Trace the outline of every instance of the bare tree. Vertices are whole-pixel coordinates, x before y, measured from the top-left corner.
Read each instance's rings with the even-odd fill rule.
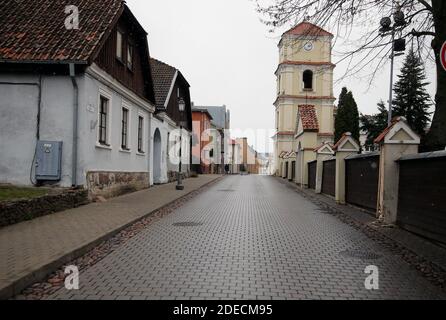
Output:
[[[361,36],[348,46],[349,50],[341,52],[342,56],[340,61],[345,61],[347,66],[343,76],[346,77],[358,74],[366,68],[373,64],[374,70],[370,76],[370,81],[373,81],[375,73],[386,64],[392,49],[392,41],[387,37],[381,37],[379,30],[379,20],[383,17],[388,17],[392,15],[393,3],[389,0],[256,0],[258,11],[262,16],[262,21],[274,30],[293,22],[308,20],[319,26],[328,30],[336,35],[335,42],[340,37],[348,39],[351,35],[359,30]],[[442,45],[446,39],[446,0],[402,0],[398,3],[405,16],[406,23],[398,28],[397,37],[412,43],[420,56],[427,63],[435,63],[437,71],[437,90],[435,100],[436,107],[430,131],[424,143],[427,150],[437,150],[444,149],[446,145],[446,73],[441,64],[440,52]]]

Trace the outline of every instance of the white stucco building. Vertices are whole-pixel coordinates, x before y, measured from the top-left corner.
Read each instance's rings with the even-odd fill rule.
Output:
[[[86,187],[95,195],[111,196],[148,187],[153,184],[168,182],[167,151],[168,134],[178,125],[157,109],[146,33],[124,2],[117,0],[104,0],[99,4],[92,0],[84,1],[81,9],[95,15],[83,21],[80,30],[67,29],[63,23],[57,24],[51,22],[59,19],[63,22],[64,6],[60,3],[49,4],[42,0],[36,0],[48,8],[37,13],[46,16],[26,24],[19,23],[15,18],[15,11],[25,9],[12,4],[9,9],[11,18],[0,22],[0,29],[9,34],[9,38],[1,37],[0,64],[0,168],[0,182],[20,185],[49,184],[64,187]],[[188,91],[184,99],[191,105]],[[188,156],[186,147],[184,157]]]

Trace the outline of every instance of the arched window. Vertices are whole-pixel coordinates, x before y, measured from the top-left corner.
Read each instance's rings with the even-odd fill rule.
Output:
[[[312,90],[313,88],[313,72],[310,70],[305,70],[303,74],[303,78],[304,90]]]

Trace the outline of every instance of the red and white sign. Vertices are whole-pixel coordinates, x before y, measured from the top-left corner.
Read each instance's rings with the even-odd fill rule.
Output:
[[[441,63],[443,67],[445,70],[446,72],[446,42],[445,42],[442,47],[441,49],[440,56]]]

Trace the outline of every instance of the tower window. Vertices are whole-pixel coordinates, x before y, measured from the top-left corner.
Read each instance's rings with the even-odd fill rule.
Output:
[[[313,88],[313,72],[310,70],[305,70],[303,74],[303,78],[304,90],[312,90]]]

